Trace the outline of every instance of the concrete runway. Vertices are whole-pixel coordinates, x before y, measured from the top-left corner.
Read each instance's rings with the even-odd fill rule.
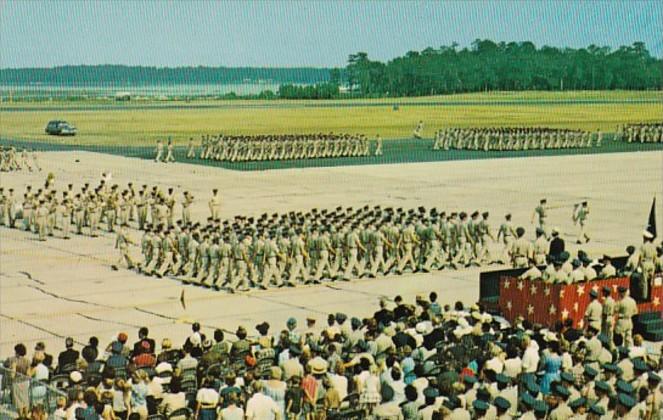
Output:
[[[415,208],[422,205],[448,211],[490,210],[493,230],[497,229],[506,211],[512,213],[515,224],[524,226],[532,237],[531,213],[541,197],[549,198],[551,226],[559,226],[570,250],[575,251],[575,230],[571,220],[572,204],[587,198],[590,204],[589,231],[593,241],[583,248],[595,257],[603,254],[622,255],[627,244],[639,244],[654,194],[658,194],[658,226],[662,226],[663,153],[649,152],[384,165],[239,172],[188,164],[159,164],[136,159],[86,152],[50,152],[41,154],[42,173],[1,173],[0,184],[6,190],[12,186],[20,197],[28,183],[38,189],[49,172],[54,173],[59,190],[74,182],[76,192],[85,181],[95,186],[102,171],[112,171],[113,181],[124,187],[126,183],[174,186],[179,197],[186,188],[197,198],[191,215],[198,221],[207,217],[207,202],[212,188],[219,188],[223,198],[222,217],[348,206],[376,205]],[[32,347],[36,341],[45,341],[49,352],[58,353],[63,347],[64,337],[72,335],[81,344],[94,334],[105,344],[120,331],[128,332],[133,343],[139,326],[147,325],[156,340],[169,337],[181,345],[190,330],[188,323],[196,319],[209,331],[216,326],[234,331],[240,323],[253,332],[253,325],[267,319],[274,333],[283,327],[287,318],[294,315],[303,326],[305,317],[314,315],[322,326],[328,313],[341,312],[364,317],[375,311],[379,297],[400,294],[407,300],[436,289],[443,304],[461,300],[469,303],[477,300],[479,269],[418,274],[257,292],[233,295],[181,284],[173,279],[147,278],[126,270],[112,271],[109,266],[119,257],[113,248],[114,235],[105,233],[101,238],[76,237],[68,242],[54,237],[43,243],[36,241],[34,234],[0,227],[0,355],[8,357],[17,341]],[[178,302],[184,290],[186,310]],[[140,233],[131,231],[132,239],[140,240]]]

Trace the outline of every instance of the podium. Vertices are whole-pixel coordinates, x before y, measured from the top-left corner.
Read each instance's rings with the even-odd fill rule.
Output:
[[[574,327],[583,328],[583,317],[586,309],[590,302],[589,293],[594,289],[602,297],[602,289],[606,286],[610,287],[613,299],[618,300],[618,286],[630,288],[630,277],[618,277],[571,284],[546,284],[541,280],[529,280],[508,276],[501,276],[499,280],[499,309],[504,317],[512,323],[519,315],[529,321],[551,327],[557,321],[563,321],[571,317]],[[648,301],[638,302],[639,313],[652,312],[660,312],[663,308],[663,285],[658,277],[651,286],[650,297]]]

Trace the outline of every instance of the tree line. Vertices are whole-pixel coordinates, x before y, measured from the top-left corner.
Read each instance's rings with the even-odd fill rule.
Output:
[[[343,97],[384,97],[417,96],[487,91],[562,90],[636,90],[659,89],[663,88],[663,60],[652,56],[642,41],[614,49],[609,47],[592,45],[579,49],[544,46],[538,48],[531,42],[496,42],[485,39],[477,39],[468,47],[460,48],[458,44],[409,52],[386,63],[370,59],[365,51],[350,54],[345,68],[267,68],[187,67],[167,68],[114,65],[82,66],[65,66],[49,68],[0,69],[0,85],[102,86],[115,86],[119,88],[144,85],[222,84],[263,81],[280,84],[279,92],[263,91],[257,98],[310,99],[327,99]]]
[[[484,91],[563,90],[631,90],[662,89],[663,60],[653,57],[642,42],[636,42],[629,46],[622,46],[614,50],[609,47],[592,45],[577,49],[545,46],[538,48],[531,42],[499,42],[477,39],[468,47],[460,49],[457,44],[409,52],[386,63],[370,60],[366,53],[360,52],[349,55],[347,67],[341,72],[330,72],[330,77],[341,77],[346,85],[363,96],[416,96]]]
[[[156,67],[113,65],[76,66],[64,66],[49,68],[36,68],[0,69],[0,85],[40,85],[73,87],[82,86],[115,86],[119,88],[135,86],[170,85],[230,84],[263,81],[273,83],[315,84],[329,80],[330,69],[301,67],[297,68],[209,67],[204,66],[190,67]]]

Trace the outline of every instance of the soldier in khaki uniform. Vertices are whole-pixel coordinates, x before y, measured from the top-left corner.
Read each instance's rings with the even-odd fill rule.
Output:
[[[578,226],[578,235],[576,243],[581,244],[589,242],[590,238],[587,234],[585,226],[586,226],[587,218],[589,214],[588,201],[584,201],[580,204],[575,204],[572,219],[574,224]]]
[[[599,295],[595,290],[591,290],[589,294],[591,300],[585,311],[584,316],[584,324],[586,328],[592,327],[598,331],[601,331],[602,323],[602,313],[603,309],[601,304],[598,299]]]
[[[510,213],[505,215],[505,220],[500,226],[497,237],[497,241],[501,241],[504,246],[501,259],[502,263],[506,264],[512,260],[510,253],[512,248],[512,244],[516,235],[511,219],[512,217]]]
[[[39,241],[46,241],[47,231],[47,219],[49,212],[49,210],[44,199],[40,199],[38,205],[35,211],[36,215],[36,225]]]
[[[643,233],[643,243],[639,250],[639,261],[638,265],[641,270],[642,276],[643,289],[642,294],[644,298],[648,298],[655,270],[657,254],[656,248],[653,242],[654,237],[651,232],[645,230]]]
[[[524,237],[525,229],[519,226],[516,230],[517,239],[513,242],[512,247],[510,254],[511,255],[513,264],[515,268],[524,268],[528,266],[528,262],[532,259],[532,244]]]
[[[620,335],[623,341],[622,345],[629,347],[633,345],[633,339],[632,332],[633,328],[632,317],[638,314],[638,309],[635,300],[627,294],[628,290],[626,287],[620,286],[618,289],[620,299],[616,302],[615,311],[617,318],[614,330],[615,335]]]
[[[113,270],[118,270],[118,265],[123,263],[124,261],[127,265],[128,269],[133,269],[137,265],[131,256],[129,249],[129,245],[137,245],[137,243],[132,240],[128,234],[125,227],[121,226],[118,230],[116,235],[115,248],[120,250],[120,257],[116,265],[112,265]]]
[[[611,296],[611,288],[608,286],[604,286],[602,290],[603,297],[602,310],[601,333],[605,335],[608,339],[611,347],[613,346],[614,332],[614,316],[615,312],[616,304],[614,300]]]
[[[219,217],[220,208],[221,204],[221,199],[218,194],[218,189],[213,189],[212,192],[212,196],[208,203],[210,214],[212,220],[217,220]]]
[[[548,212],[547,204],[547,200],[548,199],[544,198],[540,200],[540,204],[536,207],[532,216],[532,224],[536,219],[537,227],[543,231],[545,236],[547,237],[547,231],[546,231]]]

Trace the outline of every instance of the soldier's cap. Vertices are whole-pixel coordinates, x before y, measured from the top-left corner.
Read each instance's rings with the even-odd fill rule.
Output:
[[[598,298],[599,295],[597,291],[593,289],[593,290],[590,291],[589,295],[594,298]]]
[[[609,363],[604,365],[603,366],[604,370],[607,372],[618,374],[621,374],[622,371],[620,367],[613,363]]]
[[[489,212],[487,211],[482,213],[482,217],[486,218],[487,217],[489,216]]]
[[[533,408],[534,405],[537,400],[530,394],[526,392],[524,393],[523,393],[520,399],[523,404],[529,408]]]
[[[570,392],[567,387],[563,385],[558,383],[553,389],[553,392],[558,395],[564,398],[568,398],[570,396]]]
[[[587,364],[584,367],[583,373],[584,375],[589,377],[592,378],[596,377],[598,374],[598,372],[594,368]]]
[[[296,325],[297,323],[296,319],[294,317],[290,317],[287,321],[287,325],[292,326]]]
[[[647,380],[650,382],[657,383],[661,381],[661,377],[657,374],[654,372],[650,372],[652,371],[648,372]]]
[[[610,391],[610,387],[608,383],[604,381],[596,381],[595,384],[595,388],[600,391],[607,393]]]
[[[479,212],[478,211],[474,211],[470,216],[473,218],[478,216],[479,214]]]
[[[352,317],[351,320],[351,326],[354,328],[359,328],[362,324],[361,320],[360,319],[356,317]]]
[[[580,407],[585,406],[587,403],[587,399],[584,397],[580,397],[572,401],[568,404],[570,408],[575,410],[576,409]]]
[[[534,396],[535,396],[540,392],[540,388],[538,384],[533,380],[527,380],[525,384],[527,391]]]
[[[581,266],[582,264],[580,260],[576,258],[577,259],[573,259],[572,264],[573,267],[576,268]]]
[[[439,395],[437,388],[431,387],[429,386],[423,390],[424,397],[429,399],[433,399],[438,397]]]
[[[575,380],[574,376],[572,373],[568,372],[561,372],[560,376],[561,380],[566,382],[573,383]]]
[[[510,378],[506,375],[502,373],[498,373],[495,378],[498,384],[509,384],[510,382]]]
[[[546,200],[548,199],[544,198],[540,200],[540,203],[545,203],[548,201]]]
[[[632,385],[629,383],[623,380],[618,380],[616,384],[616,386],[617,390],[621,393],[630,394],[632,393],[634,389]]]
[[[489,401],[491,397],[491,395],[489,391],[484,387],[482,387],[477,390],[476,396],[478,400]]]
[[[633,408],[636,404],[636,400],[632,397],[631,396],[624,393],[619,393],[617,399],[618,403],[629,409]]]
[[[511,403],[506,399],[503,397],[499,396],[494,399],[493,404],[498,408],[502,410],[507,410],[511,407]]]
[[[454,410],[460,407],[461,403],[460,399],[456,396],[451,396],[443,402],[443,405],[450,410]]]
[[[466,384],[472,385],[476,383],[477,383],[477,379],[475,376],[469,375],[464,375],[463,380]]]
[[[478,399],[477,399],[473,401],[472,405],[475,411],[485,411],[489,409],[489,404],[482,400]]]
[[[589,412],[593,414],[595,414],[601,416],[605,415],[605,410],[602,405],[601,407],[599,404],[594,404],[589,408]]]
[[[517,235],[520,236],[524,235],[525,231],[526,230],[522,227],[518,227],[516,230]]]
[[[549,408],[547,403],[541,400],[535,400],[533,408],[535,412],[535,413],[544,414],[548,411],[548,407]]]
[[[643,371],[647,371],[649,370],[647,365],[641,358],[637,358],[633,360],[633,366],[634,370]]]
[[[618,292],[621,293],[625,293],[628,289],[624,286],[619,286],[618,288]]]

